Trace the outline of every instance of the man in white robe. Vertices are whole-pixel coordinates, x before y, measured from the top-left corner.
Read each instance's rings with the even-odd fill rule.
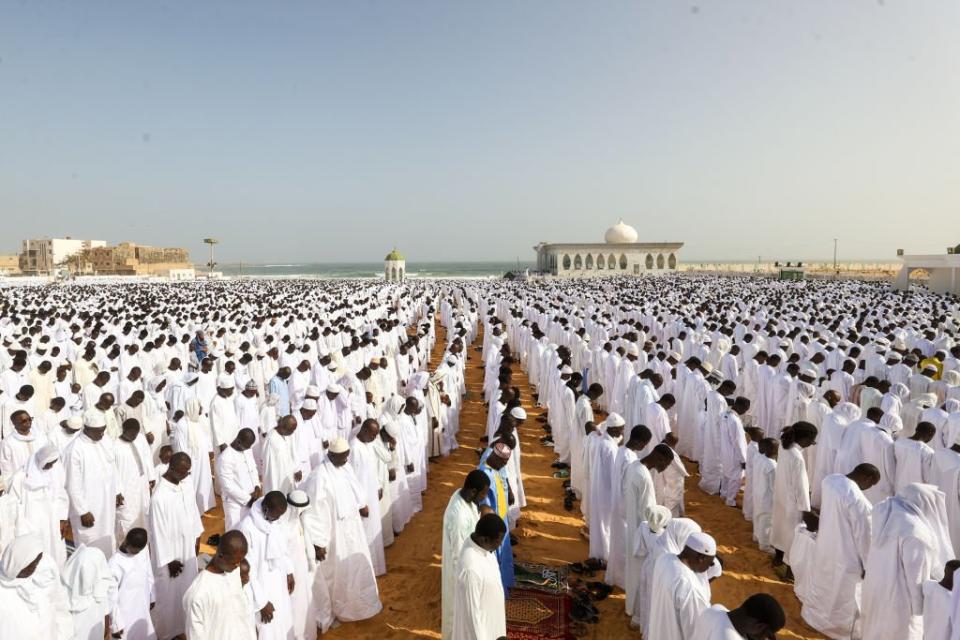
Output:
[[[740,489],[746,462],[746,440],[742,417],[749,411],[750,405],[749,399],[742,397],[737,397],[730,410],[724,411],[720,418],[719,425],[719,444],[721,468],[721,479],[719,490],[727,506],[736,506],[736,496]]]
[[[364,494],[364,499],[369,511],[369,516],[363,519],[364,529],[368,543],[375,574],[379,576],[387,572],[385,556],[380,504],[385,487],[381,485],[380,467],[386,463],[380,457],[375,442],[379,437],[380,426],[377,421],[371,418],[362,423],[360,430],[350,443],[350,450],[352,454],[349,459]]]
[[[288,507],[283,523],[286,531],[288,544],[288,553],[293,570],[295,585],[290,595],[291,602],[292,632],[294,640],[312,640],[318,629],[323,634],[333,622],[330,607],[329,594],[322,594],[323,598],[317,598],[314,592],[315,573],[317,566],[312,543],[303,525],[302,516],[309,504],[309,498],[303,490],[294,490],[286,496]]]
[[[64,474],[59,452],[55,446],[49,443],[39,449],[32,457],[26,467],[7,481],[5,497],[16,504],[14,522],[6,521],[0,524],[0,530],[8,528],[20,535],[31,533],[43,541],[43,554],[61,570],[66,560],[66,549],[62,534],[67,525],[68,501],[64,486]]]
[[[836,640],[844,640],[861,637],[860,600],[860,585],[870,546],[872,505],[863,493],[879,481],[879,471],[872,465],[860,464],[847,476],[836,474],[827,476],[823,481],[819,528],[817,534],[815,552],[817,571],[812,581],[810,597],[803,603],[802,616],[805,622],[825,635]]]
[[[149,540],[155,578],[156,605],[152,612],[158,640],[169,640],[185,632],[185,616],[181,600],[198,573],[197,552],[203,528],[195,497],[193,485],[189,478],[192,464],[188,454],[180,452],[172,456],[167,470],[158,481],[151,500],[148,522]]]
[[[216,395],[212,400],[209,406],[209,415],[211,434],[211,441],[214,449],[218,452],[226,448],[235,437],[240,425],[235,402],[232,397],[235,387],[235,380],[231,375],[223,374],[217,378],[217,384]]]
[[[659,444],[646,456],[631,463],[627,468],[624,475],[624,512],[626,524],[624,538],[624,554],[623,585],[626,595],[626,613],[631,614],[634,609],[634,599],[638,589],[643,558],[638,558],[634,552],[636,540],[642,525],[647,519],[650,512],[656,505],[655,488],[652,473],[660,474],[672,463],[675,455],[672,449],[664,444]],[[634,428],[631,434],[639,429],[642,425]]]
[[[498,564],[495,554],[506,534],[506,525],[497,514],[485,514],[478,521],[473,533],[464,541],[458,563],[459,571],[456,579],[453,627],[450,636],[452,640],[500,640],[506,637],[505,597]]]
[[[600,439],[592,446],[590,462],[590,506],[588,523],[590,535],[589,548],[590,558],[606,562],[609,556],[610,548],[611,525],[614,505],[614,488],[612,484],[613,479],[611,474],[625,424],[622,418],[617,413],[611,413],[602,425]]]
[[[490,481],[485,473],[476,469],[467,474],[463,487],[455,491],[448,502],[443,519],[442,560],[442,587],[441,591],[442,609],[442,621],[441,628],[443,640],[451,640],[453,629],[454,608],[456,597],[456,581],[459,575],[459,565],[460,553],[466,540],[474,532],[481,515],[480,504],[489,489]]]
[[[108,561],[108,566],[117,586],[116,597],[111,607],[111,634],[121,634],[125,640],[156,640],[157,636],[151,618],[150,611],[154,598],[154,576],[147,547],[148,539],[146,530],[138,527],[130,530],[116,552]]]
[[[289,549],[286,528],[282,521],[287,509],[286,495],[278,491],[271,491],[255,502],[236,529],[243,533],[248,543],[247,559],[251,568],[250,589],[253,596],[253,608],[257,612],[259,640],[285,640],[293,633],[293,622],[290,596],[296,587],[291,558],[288,554]]]
[[[113,445],[109,440],[105,440],[106,422],[99,410],[85,411],[83,432],[73,440],[64,456],[64,466],[66,474],[66,489],[70,504],[69,517],[75,545],[84,544],[98,548],[106,554],[112,555],[116,547],[115,530],[117,504],[122,501],[114,459],[115,455]]]
[[[241,583],[239,566],[247,554],[247,543],[243,534],[232,529],[222,536],[215,555],[205,569],[198,575],[184,595],[182,605],[186,618],[186,640],[257,640],[257,633],[251,605]]]
[[[775,638],[776,634],[786,623],[784,611],[776,599],[766,593],[758,593],[749,597],[736,609],[729,611],[721,605],[714,605],[704,610],[697,621],[690,640],[740,640],[744,638]]]
[[[115,460],[119,490],[123,500],[116,510],[117,540],[122,540],[132,528],[145,526],[146,511],[149,503],[151,483],[154,479],[155,468],[145,439],[140,437],[140,423],[133,418],[123,421],[121,437],[115,442]]]
[[[99,548],[80,545],[66,563],[61,576],[61,580],[67,592],[69,607],[73,620],[74,638],[84,640],[91,638],[97,640],[109,636],[110,612],[115,599],[117,586],[103,553]]]
[[[256,438],[250,428],[241,428],[236,437],[227,449],[220,453],[216,460],[216,475],[221,494],[224,516],[224,529],[229,532],[237,526],[254,502],[262,496],[262,489],[254,458],[251,451]]]
[[[915,432],[911,437],[898,437],[894,443],[895,469],[894,490],[896,494],[911,483],[923,483],[934,484],[932,469],[934,457],[934,450],[929,444],[936,435],[936,431],[932,424],[926,422],[922,422],[917,425]]]
[[[298,427],[297,420],[291,413],[280,419],[279,423],[267,434],[263,457],[264,462],[263,485],[264,492],[275,491],[288,492],[296,488],[303,479],[300,462],[301,453],[296,448],[295,433]]]
[[[911,484],[895,496],[887,499],[875,506],[872,515],[872,539],[866,565],[862,592],[863,638],[895,638],[899,640],[922,640],[923,584],[925,580],[942,578],[944,565],[953,555],[947,528],[943,493],[931,485]]]
[[[683,550],[677,555],[667,553],[657,558],[653,573],[648,637],[660,640],[689,640],[693,635],[694,627],[703,611],[710,606],[710,589],[707,581],[698,575],[706,572],[713,565],[716,554],[716,542],[710,535],[702,533],[692,533],[687,539]]]
[[[352,468],[347,463],[350,451],[348,442],[340,437],[330,443],[326,461],[313,470],[303,486],[311,504],[303,516],[304,527],[312,542],[318,566],[315,581],[325,581],[324,587],[315,586],[315,590],[325,588],[329,593],[333,617],[343,622],[367,619],[379,613],[382,607],[362,520],[369,515],[363,490]]]
[[[594,421],[592,403],[598,401],[603,396],[603,387],[598,383],[592,383],[586,392],[577,399],[575,406],[574,416],[571,427],[570,442],[570,476],[571,486],[576,496],[582,500],[585,486],[584,479],[583,455],[584,429],[586,423]]]

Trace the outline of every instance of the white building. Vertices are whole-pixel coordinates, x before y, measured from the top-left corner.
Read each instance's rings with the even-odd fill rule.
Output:
[[[605,243],[540,243],[534,248],[537,255],[537,270],[542,273],[559,277],[589,277],[667,273],[677,269],[682,242],[638,242],[638,232],[621,220],[605,232]]]
[[[62,264],[66,259],[82,251],[106,246],[106,242],[101,240],[80,240],[68,237],[64,238],[29,239],[23,240],[20,258],[20,269],[25,274],[32,274],[49,273],[58,265]]]
[[[960,253],[957,253],[957,248],[950,248],[946,254],[917,255],[900,255],[903,265],[893,284],[893,288],[897,290],[908,290],[910,285],[910,274],[915,271],[920,270],[926,271],[929,277],[927,285],[931,292],[946,294],[955,294],[960,295]]]
[[[384,261],[384,277],[387,282],[404,282],[406,273],[405,260],[403,255],[398,252],[395,247],[390,253],[385,256]]]

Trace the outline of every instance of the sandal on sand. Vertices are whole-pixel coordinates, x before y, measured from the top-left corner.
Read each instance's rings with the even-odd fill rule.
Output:
[[[584,562],[584,566],[592,570],[596,571],[601,570],[605,570],[607,566],[605,561],[595,558],[588,558],[586,562]]]

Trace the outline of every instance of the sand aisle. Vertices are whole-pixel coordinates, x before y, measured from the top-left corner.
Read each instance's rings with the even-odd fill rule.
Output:
[[[474,468],[478,459],[474,451],[485,424],[486,411],[482,401],[482,369],[478,352],[468,348],[467,380],[468,396],[463,408],[460,438],[461,448],[432,466],[423,511],[417,514],[392,547],[386,550],[388,574],[379,580],[383,611],[372,619],[358,623],[349,623],[325,634],[326,639],[440,638],[440,562],[442,517],[451,493],[461,486],[464,475]],[[560,481],[552,477],[553,450],[540,445],[542,409],[535,407],[526,375],[515,365],[514,382],[524,393],[523,401],[529,417],[521,433],[522,460],[527,506],[516,533],[520,540],[514,552],[518,559],[558,565],[586,559],[589,545],[577,534],[584,521],[563,509]],[[696,476],[688,479],[687,513],[717,538],[726,563],[726,573],[712,585],[714,601],[730,607],[738,605],[746,595],[763,590],[778,598],[787,610],[789,623],[780,638],[823,638],[803,625],[799,616],[800,607],[790,586],[778,580],[769,568],[769,557],[758,550],[751,539],[750,528],[739,511],[725,506],[719,497],[707,496],[696,487]],[[600,623],[589,626],[588,638],[627,638],[640,636],[628,628],[628,619],[623,612],[624,595],[619,590],[600,604]],[[443,329],[438,325],[437,345],[431,358],[431,370],[435,367],[446,343]]]

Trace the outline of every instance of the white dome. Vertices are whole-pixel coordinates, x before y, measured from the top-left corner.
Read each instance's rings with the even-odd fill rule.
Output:
[[[621,218],[618,223],[608,229],[605,234],[605,243],[618,244],[633,243],[637,242],[638,236],[638,232],[633,227],[625,224]]]

